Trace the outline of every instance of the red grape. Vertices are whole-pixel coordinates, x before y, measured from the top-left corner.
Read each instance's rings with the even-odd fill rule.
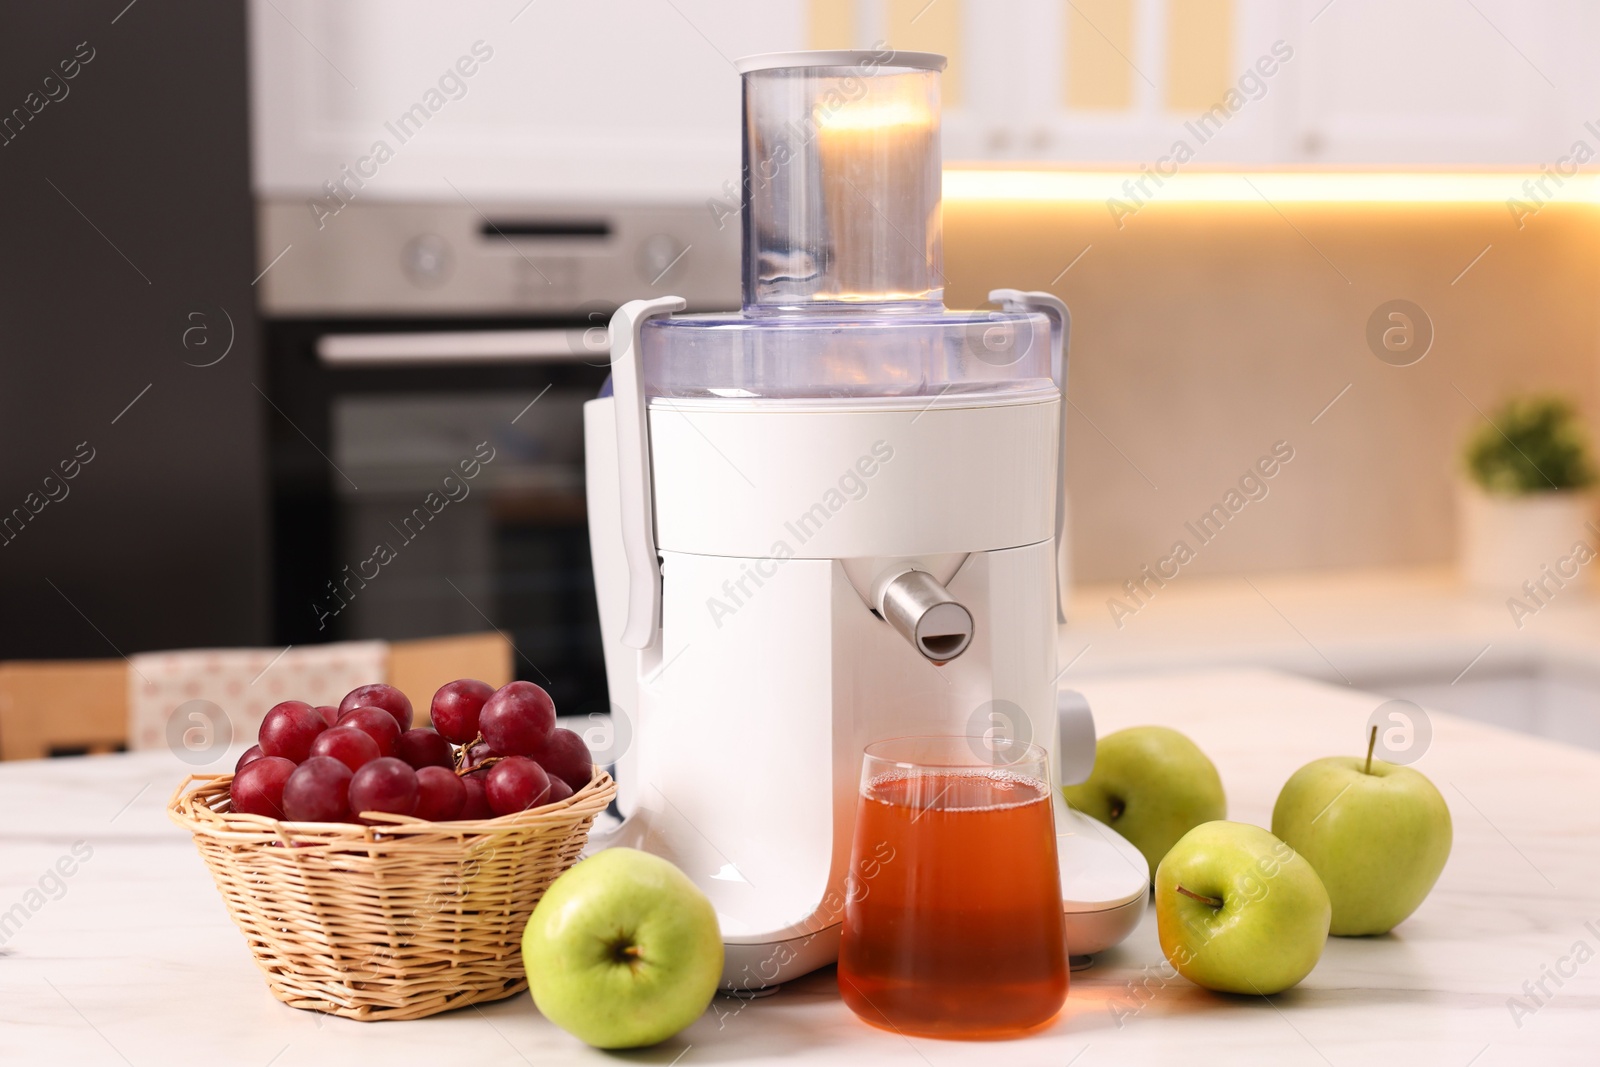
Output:
[[[264,816],[279,819],[284,818],[284,799],[285,783],[297,769],[294,763],[281,757],[262,757],[249,764],[235,775],[230,787],[232,812]]]
[[[582,737],[573,731],[562,728],[553,729],[545,740],[531,755],[551,776],[562,780],[575,792],[588,784],[592,775],[592,762],[589,750]]]
[[[324,731],[313,743],[311,750],[312,756],[328,756],[338,759],[353,771],[380,757],[379,745],[367,732],[347,724]]]
[[[454,755],[451,744],[435,730],[424,727],[406,731],[399,737],[397,755],[416,770],[430,766],[453,767]]]
[[[342,761],[328,756],[313,756],[301,763],[288,778],[283,790],[283,809],[287,820],[304,822],[340,822],[349,821],[348,792],[353,773]]]
[[[339,713],[339,708],[329,705],[322,705],[314,708],[324,719],[329,727],[336,725]]]
[[[574,794],[572,789],[565,781],[558,777],[550,777],[550,791],[542,803],[547,805],[560,802],[569,798]]]
[[[401,731],[392,715],[383,709],[372,707],[359,707],[342,712],[339,721],[340,726],[353,727],[367,733],[377,744],[382,757],[391,757],[397,755]]]
[[[482,780],[474,777],[462,777],[461,781],[465,790],[465,799],[460,813],[455,817],[459,820],[486,820],[494,817],[494,813],[489,807],[485,794],[485,788]]]
[[[303,762],[310,754],[310,749],[315,737],[328,727],[321,715],[305,702],[290,700],[275,705],[264,718],[258,733],[259,746],[266,755],[286,758],[296,763]]]
[[[415,771],[402,760],[392,757],[382,757],[364,766],[352,778],[349,785],[349,801],[351,812],[358,817],[364,812],[382,812],[400,815],[412,815],[416,808],[419,796],[419,785]]]
[[[531,756],[552,730],[555,722],[555,707],[546,691],[531,682],[514,681],[498,690],[484,705],[479,720],[479,728],[484,739],[495,752],[505,755]]]
[[[236,773],[249,764],[266,756],[261,750],[259,744],[252,746],[243,753],[236,765],[235,771]]]
[[[434,695],[430,710],[430,717],[435,729],[448,740],[457,744],[467,744],[477,736],[479,728],[479,715],[484,704],[494,693],[493,688],[486,683],[473,679],[460,679],[443,685]]]
[[[425,766],[416,772],[418,787],[418,799],[414,814],[418,818],[430,821],[445,821],[457,819],[466,803],[468,790],[462,780],[446,767],[438,766]]]
[[[509,756],[494,765],[485,783],[485,796],[492,811],[497,815],[505,815],[539,806],[543,803],[550,790],[550,779],[544,770],[533,760],[520,756]]]
[[[341,715],[353,709],[363,707],[377,707],[391,714],[402,731],[410,729],[413,716],[413,709],[410,701],[403,692],[392,686],[380,683],[359,686],[346,695],[340,703],[339,708]]]

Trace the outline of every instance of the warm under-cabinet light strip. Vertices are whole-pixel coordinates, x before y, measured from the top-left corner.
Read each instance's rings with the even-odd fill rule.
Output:
[[[945,200],[1100,202],[1112,201],[1211,202],[1489,203],[1594,202],[1600,199],[1600,184],[1590,175],[1562,176],[1549,171],[1458,173],[1400,172],[1180,172],[1165,177],[1152,170],[1132,171],[1004,170],[952,167],[944,171],[943,188]]]

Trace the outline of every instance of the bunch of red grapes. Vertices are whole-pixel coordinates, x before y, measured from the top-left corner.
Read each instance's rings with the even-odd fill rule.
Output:
[[[365,813],[386,813],[436,821],[488,819],[566,800],[591,781],[591,756],[581,735],[555,726],[555,707],[543,688],[522,680],[496,689],[480,681],[463,678],[440,687],[430,704],[433,727],[411,728],[414,708],[404,692],[385,684],[364,685],[348,693],[337,708],[290,700],[275,705],[262,721],[257,743],[240,758],[231,787],[232,811],[303,822],[374,822],[360,817]]]

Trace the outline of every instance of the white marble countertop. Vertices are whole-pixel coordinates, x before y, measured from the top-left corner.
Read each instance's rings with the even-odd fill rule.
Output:
[[[1508,589],[1498,594],[1469,589],[1449,567],[1307,571],[1255,576],[1179,578],[1158,589],[1148,583],[1136,601],[1122,585],[1096,584],[1076,587],[1062,638],[1063,665],[1075,660],[1074,673],[1172,670],[1265,664],[1334,682],[1435,668],[1453,676],[1471,664],[1473,672],[1492,672],[1537,661],[1574,660],[1600,667],[1600,595],[1574,585],[1556,592],[1529,614],[1513,615],[1506,602],[1513,595],[1531,605],[1523,591]],[[1113,601],[1132,611],[1112,611]]]
[[[1534,603],[1518,589],[1494,594],[1468,589],[1451,569],[1350,570],[1175,580],[1136,601],[1121,586],[1095,585],[1078,588],[1059,647],[1067,685],[1089,676],[1161,673],[1232,666],[1266,667],[1391,696],[1600,751],[1600,595],[1573,585],[1557,591],[1530,613],[1513,615],[1506,602],[1514,593],[1526,606]],[[1139,610],[1113,614],[1111,602]]]
[[[747,1003],[723,999],[675,1041],[618,1057],[587,1049],[540,1018],[527,995],[416,1022],[363,1024],[290,1009],[271,998],[189,840],[164,817],[164,802],[188,769],[166,752],[0,765],[0,916],[12,915],[0,956],[0,1063],[263,1067],[335,1064],[551,1064],[595,1062],[944,1065],[995,1061],[1058,1065],[1211,1063],[1472,1065],[1594,1063],[1600,1028],[1600,956],[1573,969],[1576,942],[1600,952],[1600,755],[1444,715],[1434,716],[1432,745],[1417,766],[1440,787],[1455,817],[1455,851],[1437,887],[1416,915],[1386,938],[1330,940],[1320,965],[1299,988],[1269,999],[1222,998],[1176,979],[1149,978],[1161,962],[1152,917],[1123,945],[1073,977],[1067,1008],[1052,1029],[1021,1041],[995,1045],[904,1039],[858,1023],[838,999],[831,968],[792,984],[768,999]],[[1231,817],[1266,826],[1278,788],[1294,769],[1313,758],[1359,749],[1371,695],[1257,669],[1083,680],[1102,731],[1151,721],[1182,728],[1213,757],[1227,786]],[[29,895],[79,840],[93,850],[68,876]],[[1551,996],[1516,1020],[1507,1001],[1542,981]]]

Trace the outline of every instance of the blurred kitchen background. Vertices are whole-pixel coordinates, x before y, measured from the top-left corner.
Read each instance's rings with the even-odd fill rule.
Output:
[[[887,46],[949,54],[945,102],[947,304],[981,307],[991,286],[1051,290],[1073,310],[1067,480],[1078,604],[1064,651],[1080,669],[1153,669],[1195,662],[1262,661],[1490,716],[1495,705],[1526,728],[1600,745],[1592,711],[1600,673],[1559,650],[1599,629],[1581,592],[1538,598],[1531,621],[1507,609],[1518,588],[1476,588],[1457,576],[1466,441],[1515,393],[1564,396],[1592,431],[1600,372],[1600,67],[1600,8],[1574,0],[593,0],[111,2],[15,7],[0,38],[0,184],[9,208],[1,291],[0,510],[12,516],[0,552],[0,659],[100,658],[171,648],[403,639],[497,630],[569,713],[605,708],[582,493],[581,405],[605,380],[608,312],[633,297],[679,293],[700,311],[737,305],[738,80],[731,59],[769,50]],[[1280,463],[1209,541],[1187,532],[1276,449]],[[1164,584],[1140,578],[1183,539],[1196,551]],[[1476,664],[1472,700],[1449,676]],[[392,560],[368,562],[378,541],[400,545]],[[451,471],[492,453],[471,480]],[[77,476],[45,482],[77,455]]]

